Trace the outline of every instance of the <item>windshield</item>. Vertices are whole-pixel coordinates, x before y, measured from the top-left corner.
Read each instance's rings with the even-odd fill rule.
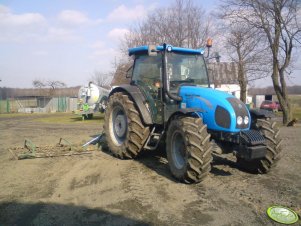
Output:
[[[174,91],[182,84],[192,84],[201,86],[208,87],[208,80],[206,66],[202,55],[193,55],[178,53],[171,52],[167,54],[167,75],[169,79],[170,83],[170,91]]]

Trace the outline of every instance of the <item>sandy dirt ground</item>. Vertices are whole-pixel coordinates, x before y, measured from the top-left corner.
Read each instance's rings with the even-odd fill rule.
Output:
[[[93,135],[100,134],[103,125],[98,120],[88,123],[74,120],[74,123],[61,124],[57,123],[46,123],[40,120],[46,117],[56,117],[56,114],[48,115],[37,114],[28,116],[0,117],[0,225],[107,225],[111,226],[118,225],[218,225],[281,225],[269,219],[266,215],[266,210],[269,206],[277,204],[289,207],[301,215],[301,124],[288,128],[284,126],[281,130],[283,141],[283,156],[276,167],[269,174],[263,175],[250,174],[237,168],[234,157],[230,154],[223,156],[214,156],[211,173],[203,182],[193,185],[182,184],[173,179],[169,170],[167,161],[163,150],[145,153],[136,160],[118,160],[105,151],[97,150],[88,155],[20,160],[13,160],[8,148],[22,146],[25,138],[30,139],[38,145],[54,145],[61,136],[76,144],[89,140]],[[301,225],[300,221],[294,225]]]

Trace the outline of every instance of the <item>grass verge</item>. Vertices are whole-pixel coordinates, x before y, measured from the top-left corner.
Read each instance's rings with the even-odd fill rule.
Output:
[[[78,115],[70,113],[56,113],[54,114],[53,114],[48,117],[43,117],[34,119],[34,121],[42,122],[44,123],[71,124],[75,123],[78,124],[87,124],[87,123],[91,124],[96,123],[98,124],[104,121],[104,114],[98,114],[100,113],[94,114],[92,119],[82,120],[82,119],[81,115]]]
[[[31,114],[21,113],[6,113],[4,114],[0,114],[0,119],[6,120],[4,119],[9,118],[26,118],[26,120],[28,120],[38,122],[56,124],[75,124],[73,123],[80,124],[98,124],[103,122],[104,120],[104,114],[102,114],[98,113],[94,114],[93,118],[88,120],[82,120],[82,119],[81,115],[77,115],[72,113],[35,113]]]

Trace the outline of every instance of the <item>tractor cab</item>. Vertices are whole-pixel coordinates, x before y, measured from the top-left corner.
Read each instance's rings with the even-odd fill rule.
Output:
[[[177,93],[181,85],[191,85],[205,87],[209,87],[209,84],[207,70],[203,55],[199,54],[195,55],[196,54],[190,54],[179,52],[167,52],[166,57],[167,64],[166,66],[167,78],[169,82],[170,93]]]
[[[134,57],[134,64],[131,76],[131,85],[137,86],[143,94],[146,100],[146,105],[150,112],[151,112],[154,123],[163,124],[167,122],[171,114],[178,109],[182,98],[179,95],[181,87],[186,86],[209,87],[209,80],[205,61],[203,55],[205,49],[198,49],[198,50],[175,47],[166,44],[161,46],[143,46],[129,49],[129,55]],[[164,106],[168,109],[163,110]]]

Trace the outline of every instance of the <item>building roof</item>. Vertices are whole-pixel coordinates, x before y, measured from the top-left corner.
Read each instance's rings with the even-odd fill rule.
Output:
[[[210,83],[213,84],[238,84],[238,79],[237,81],[238,76],[238,72],[236,64],[233,62],[222,62],[218,63],[208,63],[207,65]]]

